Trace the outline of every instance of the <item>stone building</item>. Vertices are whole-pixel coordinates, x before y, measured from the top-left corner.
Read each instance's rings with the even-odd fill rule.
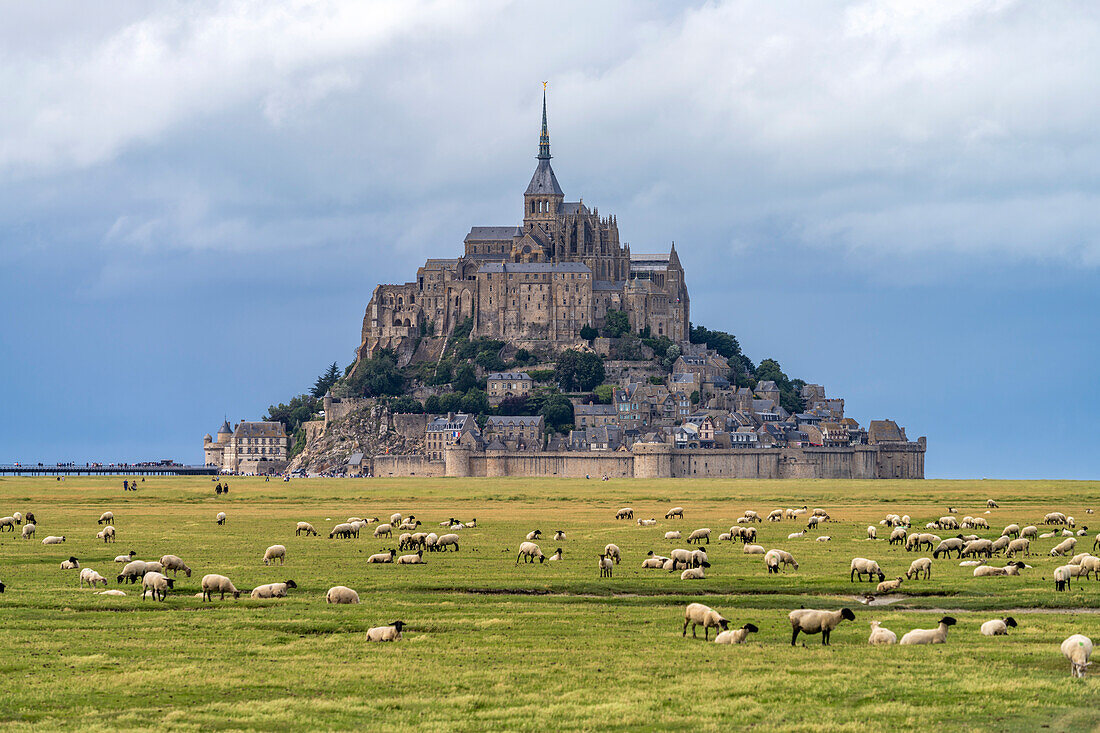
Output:
[[[489,375],[487,379],[487,392],[489,403],[497,406],[502,400],[513,397],[525,397],[531,394],[533,386],[533,379],[526,372],[497,372]]]
[[[486,442],[496,441],[511,450],[541,450],[543,441],[544,423],[544,417],[540,416],[488,416],[483,433],[483,437]]]
[[[436,417],[428,422],[425,431],[425,453],[430,460],[442,460],[446,449],[462,442],[467,436],[480,440],[480,432],[472,415],[449,413],[448,415]]]
[[[224,421],[215,439],[209,434],[205,434],[203,446],[205,465],[216,466],[222,471],[232,473],[264,473],[280,470],[287,459],[288,443],[283,423],[277,422],[241,422],[234,428],[230,428],[228,421]]]
[[[417,272],[415,282],[376,286],[365,312],[359,358],[369,357],[379,348],[394,349],[403,363],[411,359],[420,336],[445,337],[465,322],[472,324],[471,336],[507,340],[519,346],[555,349],[580,344],[580,330],[586,326],[603,327],[609,310],[625,311],[633,331],[645,330],[681,343],[688,340],[689,301],[684,272],[673,244],[667,253],[638,254],[620,241],[617,221],[580,201],[567,202],[552,167],[544,94],[542,127],[536,169],[523,196],[523,217],[521,226],[475,226],[465,235],[463,255],[452,259],[429,259]]]

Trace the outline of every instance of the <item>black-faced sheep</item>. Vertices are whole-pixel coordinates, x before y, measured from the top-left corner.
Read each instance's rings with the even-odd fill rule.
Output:
[[[697,638],[696,633],[697,626],[703,626],[705,634],[705,639],[709,640],[709,629],[714,628],[720,631],[728,628],[728,621],[719,613],[713,609],[701,603],[691,603],[685,609],[682,636],[686,636],[686,631],[689,624],[692,626],[693,638]]]
[[[988,636],[1003,635],[1007,635],[1009,628],[1014,628],[1018,625],[1014,618],[1010,616],[1003,619],[995,619],[984,622],[980,628],[980,634]]]
[[[792,627],[792,636],[791,645],[794,646],[799,633],[812,634],[822,633],[822,644],[828,646],[831,633],[839,624],[843,620],[855,620],[854,613],[847,607],[836,611],[801,609],[790,612],[789,617]]]
[[[934,629],[914,629],[904,635],[900,641],[900,645],[940,644],[945,643],[949,627],[957,623],[955,618],[948,616],[944,616],[939,622],[938,626]]]

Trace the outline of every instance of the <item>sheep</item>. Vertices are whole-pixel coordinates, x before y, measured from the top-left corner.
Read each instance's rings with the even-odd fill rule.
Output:
[[[682,538],[681,532],[678,530],[674,530],[665,533],[664,538],[667,540],[678,540]]]
[[[609,543],[605,546],[603,554],[614,559],[615,564],[619,564],[621,560],[621,551],[617,545]]]
[[[286,552],[285,546],[281,545],[271,545],[265,552],[263,558],[264,565],[274,564],[276,560],[279,560],[279,564],[285,564]]]
[[[1010,541],[1006,550],[1006,556],[1011,557],[1020,552],[1030,556],[1030,540],[1022,537]]]
[[[412,533],[406,532],[400,535],[398,539],[398,549],[402,550],[411,548],[412,544]]]
[[[114,589],[96,592],[97,595],[120,596],[125,596],[127,595],[125,591]]]
[[[1026,538],[1037,538],[1038,534],[1038,528],[1030,525],[1023,528],[1021,532],[1020,536]]]
[[[410,548],[426,549],[426,540],[428,533],[424,532],[412,533],[409,541],[410,543]]]
[[[28,523],[23,526],[21,534],[23,539],[31,539],[34,535],[36,531],[36,525],[32,523]]]
[[[147,572],[142,579],[142,588],[143,586],[142,599],[144,600],[147,592],[151,592],[154,601],[164,601],[167,595],[167,591],[174,587],[174,580],[165,576],[161,573],[157,572]]]
[[[817,537],[815,541],[818,542],[827,542],[832,540],[831,536],[825,535],[826,536],[821,536]]]
[[[563,559],[563,550],[559,547],[548,559],[549,562],[559,561]]]
[[[1056,592],[1072,589],[1070,579],[1073,575],[1074,570],[1073,566],[1066,565],[1056,568],[1053,572],[1053,576],[1055,583],[1055,588]]]
[[[80,587],[82,588],[86,581],[92,589],[97,584],[102,584],[105,588],[107,585],[107,579],[91,568],[83,568],[80,573],[79,580]]]
[[[379,524],[374,530],[373,535],[375,538],[386,537],[392,537],[393,528],[391,524]]]
[[[803,531],[788,534],[787,538],[788,540],[797,539],[802,537],[806,535],[807,529],[801,530]]]
[[[717,541],[721,542],[724,541],[728,541],[732,542],[733,537],[732,537],[731,533],[726,532],[719,535]]]
[[[1100,533],[1098,533],[1094,539],[1093,551],[1094,549],[1095,551],[1099,545],[1100,547]]]
[[[814,516],[821,517],[827,520],[829,516],[825,510],[820,508],[816,508],[812,510],[811,515]]]
[[[136,552],[132,550],[127,554],[114,557],[114,562],[119,563],[127,563],[131,561]]]
[[[109,525],[96,534],[96,539],[102,539],[106,543],[115,541],[115,530],[113,526]]]
[[[1080,565],[1085,571],[1086,579],[1091,573],[1096,573],[1095,580],[1100,580],[1100,558],[1095,557],[1090,555],[1082,559]]]
[[[1060,525],[1066,523],[1066,515],[1060,512],[1052,512],[1045,515],[1043,522],[1045,524],[1056,524]]]
[[[613,574],[613,570],[614,564],[611,557],[605,554],[596,556],[598,557],[598,570],[599,568],[601,578],[606,577],[611,578]]]
[[[701,543],[705,539],[708,545],[711,532],[710,528],[701,528],[693,531],[687,538],[687,542]]]
[[[961,555],[966,542],[960,537],[949,538],[940,542],[933,553],[933,558],[938,559],[941,553],[946,557],[949,557],[949,552],[954,551],[958,552],[957,557],[961,558]]]
[[[393,526],[397,526],[401,523],[403,518],[400,513],[395,513],[391,515],[389,523]]]
[[[258,586],[251,591],[250,598],[255,599],[265,599],[286,597],[288,589],[297,587],[296,583],[292,580],[288,580],[280,583],[274,583]]]
[[[14,516],[9,516],[0,518],[0,532],[6,529],[14,533],[15,528],[16,524]]]
[[[60,562],[60,569],[63,570],[80,569],[80,564],[77,558],[71,555],[67,560]]]
[[[1014,618],[1010,616],[1003,619],[995,619],[984,622],[980,628],[980,633],[986,636],[1007,635],[1009,627],[1014,628],[1018,625]]]
[[[812,529],[816,528],[821,521],[821,518],[816,516],[811,516],[807,522],[807,529]]]
[[[655,526],[657,523],[656,519],[653,518],[649,519],[641,519],[641,518],[637,520],[638,526]]]
[[[165,569],[162,563],[158,561],[147,561],[145,564],[145,573],[154,572],[158,572],[163,574]]]
[[[417,520],[410,516],[400,523],[398,527],[399,530],[414,530],[423,523],[419,520]],[[363,522],[361,523],[364,525],[367,523]]]
[[[992,541],[987,539],[978,539],[967,542],[960,553],[959,557],[964,557],[985,555],[987,557],[992,557]]]
[[[742,527],[740,533],[740,538],[743,543],[755,542],[757,538],[757,531],[755,527]]]
[[[907,579],[915,578],[920,579],[921,572],[925,573],[925,579],[929,579],[932,565],[932,560],[926,557],[922,557],[913,561],[905,574]]]
[[[133,560],[125,565],[116,578],[116,582],[120,584],[127,580],[133,584],[146,573],[146,568],[147,564],[143,561],[137,560]]]
[[[1001,536],[1015,537],[1019,537],[1021,529],[1019,524],[1013,523],[1006,526],[1002,531]]]
[[[1071,537],[1063,541],[1050,550],[1050,556],[1062,556],[1070,554],[1074,549],[1077,543],[1077,539]]]
[[[868,641],[870,645],[892,645],[897,643],[897,635],[892,631],[881,626],[881,622],[876,620],[870,622],[871,632]]]
[[[822,633],[822,645],[829,645],[830,634],[839,624],[843,620],[855,620],[854,613],[846,607],[836,611],[805,609],[799,609],[789,613],[789,617],[792,627],[792,634],[791,645],[794,646],[799,633],[812,634]]]
[[[1056,532],[1047,532],[1039,535],[1039,539],[1048,539],[1056,536]]]
[[[404,555],[397,558],[396,564],[406,565],[407,564],[423,564],[423,551],[419,550],[416,554]]]
[[[554,537],[554,541],[566,541],[566,536],[565,532],[561,530],[556,530]]]
[[[706,552],[700,549],[691,551],[690,564],[693,567],[697,567],[707,564],[709,559]]]
[[[424,546],[427,551],[435,551],[437,548],[439,536],[435,533],[428,533],[424,541]]]
[[[20,525],[23,521],[23,515],[19,512],[13,512],[12,516],[14,520],[16,525]]]
[[[760,545],[754,544],[745,544],[743,551],[744,554],[757,554],[762,555],[766,552],[764,547]]]
[[[1002,536],[992,542],[991,549],[993,553],[998,553],[1007,549],[1008,546],[1012,541],[1010,537]]]
[[[684,517],[684,509],[679,506],[671,508],[667,513],[666,511],[665,519],[670,519],[676,517],[683,519]]]
[[[960,525],[958,519],[953,516],[941,516],[936,523],[940,529],[959,529]]]
[[[941,538],[937,535],[930,533],[922,533],[917,536],[916,548],[919,550],[926,545],[930,551],[937,543],[941,542]]]
[[[749,633],[755,633],[759,631],[758,627],[751,623],[747,623],[739,629],[728,629],[718,633],[716,636],[715,643],[722,644],[741,644],[746,641]]]
[[[701,579],[705,579],[705,572],[704,568],[709,567],[710,563],[704,563],[702,566],[683,570],[680,576],[681,580]]]
[[[1063,654],[1071,663],[1071,676],[1075,678],[1085,678],[1093,646],[1092,640],[1082,634],[1074,634],[1063,641],[1060,647]]]
[[[396,552],[392,549],[386,552],[371,555],[366,561],[368,564],[385,563],[390,563],[394,562]]]
[[[973,572],[973,577],[993,577],[1014,576],[1019,575],[1019,571],[1024,565],[1018,562],[1010,563],[1003,567],[984,565],[976,566]]]
[[[190,577],[192,570],[186,565],[182,559],[174,555],[165,555],[160,558],[160,563],[165,570],[171,570],[175,576],[181,570],[185,573],[186,577]]]
[[[644,569],[659,569],[664,567],[665,563],[669,561],[671,558],[655,555],[652,551],[648,551],[647,557],[643,562],[641,567]]]
[[[227,517],[225,512],[219,512],[216,516],[216,524],[220,525],[224,525]]]
[[[536,529],[530,532],[526,536],[526,540],[530,541],[537,540],[541,538],[541,530]]]
[[[1074,556],[1067,564],[1074,565],[1080,565],[1083,559],[1091,555],[1087,552],[1083,553],[1080,553]]]
[[[1070,527],[1075,527],[1075,521],[1074,517],[1071,516],[1067,516],[1065,520],[1065,524]]]
[[[988,499],[987,502],[987,507],[991,509],[995,508],[999,508],[999,504],[994,500],[992,499]]]
[[[899,575],[895,580],[885,581],[879,583],[876,588],[876,594],[884,594],[896,591],[903,584],[903,578]]]
[[[47,545],[60,544],[65,542],[66,538],[63,536],[48,536],[42,540],[42,545]]]
[[[615,519],[633,519],[633,515],[634,513],[632,507],[624,507],[619,509],[615,516]]]
[[[357,531],[353,525],[349,523],[339,523],[330,531],[329,540],[338,537],[348,539]]]
[[[949,616],[945,616],[939,620],[937,628],[933,629],[914,629],[904,635],[900,641],[900,645],[939,644],[945,643],[949,627],[957,623],[956,619]]]
[[[879,565],[876,561],[857,557],[852,560],[850,564],[850,582],[855,582],[856,579],[862,580],[864,574],[868,575],[868,581],[872,581],[872,576],[878,576],[878,581],[881,582],[885,580],[885,576]]]
[[[402,636],[401,633],[405,625],[403,621],[398,620],[387,626],[368,628],[366,641],[371,642],[393,642],[401,640]]]
[[[216,574],[208,574],[201,579],[202,595],[204,601],[213,601],[213,593],[217,592],[220,593],[220,600],[224,600],[226,593],[231,593],[235,599],[239,599],[240,593],[229,578],[225,576]]]
[[[453,546],[456,553],[459,549],[459,535],[451,533],[453,534],[445,534],[437,538],[435,545],[435,549],[438,551],[445,551],[446,547]]]
[[[307,536],[318,536],[318,534],[311,523],[307,522],[297,522],[295,535],[298,536],[304,533]]]
[[[796,571],[799,566],[798,564],[790,553],[779,549],[771,549],[764,555],[764,561],[769,573],[778,573],[781,565],[792,565]]]
[[[522,557],[525,564],[534,562],[536,557],[540,563],[544,562],[545,558],[541,550],[538,545],[532,542],[523,542],[519,547],[516,563],[518,565]]]
[[[326,602],[329,604],[358,604],[360,601],[358,593],[354,590],[345,586],[334,586],[327,591],[326,596]]]
[[[775,509],[770,512],[767,518],[768,521],[774,522],[778,522],[782,521],[783,517],[783,510],[779,509]]]
[[[722,632],[728,628],[728,621],[719,613],[713,609],[701,603],[690,603],[685,609],[682,637],[686,637],[686,632],[689,622],[692,626],[693,638],[697,638],[696,633],[697,626],[704,626],[705,640],[709,640],[709,629],[714,628]]]
[[[903,544],[907,538],[908,532],[904,527],[897,527],[892,530],[889,540],[889,545]]]
[[[867,529],[868,540],[877,540],[877,528],[873,525],[868,525]]]

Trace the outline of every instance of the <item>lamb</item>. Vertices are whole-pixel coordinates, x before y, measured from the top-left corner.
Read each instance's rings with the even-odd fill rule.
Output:
[[[396,552],[392,549],[386,552],[371,555],[366,561],[368,564],[383,563],[390,563],[394,562]]]
[[[850,568],[850,582],[854,582],[858,577],[861,581],[864,574],[868,575],[868,581],[872,581],[872,576],[878,576],[878,581],[881,582],[885,580],[885,576],[877,562],[864,558],[855,558],[851,561]]]
[[[612,578],[614,564],[611,558],[608,555],[604,554],[598,556],[598,566],[601,578],[605,577]]]
[[[424,564],[423,557],[423,551],[419,550],[416,554],[404,555],[397,558],[396,564],[406,565],[407,564]]]
[[[666,511],[665,519],[670,519],[676,517],[683,519],[684,517],[684,510],[681,506],[677,506],[672,508],[667,512]]]
[[[554,537],[554,541],[566,541],[566,536],[565,532],[561,530],[556,530]]]
[[[687,542],[701,543],[705,539],[707,544],[709,544],[709,538],[712,531],[708,528],[701,528],[693,531],[687,538]]]
[[[719,535],[717,539],[718,542],[727,541],[732,541],[732,537],[731,533],[726,532]]]
[[[522,557],[525,564],[534,562],[536,557],[540,563],[544,562],[545,558],[541,550],[538,545],[532,542],[523,542],[519,547],[519,551],[517,555],[516,565],[518,565]]]
[[[1076,538],[1071,537],[1063,541],[1050,550],[1050,556],[1060,556],[1069,555],[1074,549],[1077,543]]]
[[[820,508],[816,508],[812,510],[811,515],[823,518],[827,520],[829,516],[825,510]]]
[[[744,554],[755,554],[764,555],[766,551],[764,547],[760,545],[754,544],[745,544],[743,551]]]
[[[563,560],[563,550],[559,547],[547,560],[551,562]]]
[[[616,513],[615,518],[618,519],[633,519],[633,509],[629,507],[623,507]]]
[[[609,543],[605,546],[603,554],[614,559],[615,564],[619,564],[621,560],[621,553],[619,548],[617,545]]]
[[[904,527],[898,527],[892,530],[889,540],[889,545],[903,544],[907,538],[908,532]]]
[[[681,532],[677,530],[665,532],[664,538],[667,540],[677,540],[682,538]]]
[[[868,539],[873,540],[877,540],[877,528],[873,525],[869,525],[867,528]]]
[[[758,627],[751,623],[747,623],[739,629],[728,629],[721,632],[716,635],[715,643],[722,644],[741,644],[746,641],[749,633],[755,633],[759,631]]]
[[[638,526],[655,526],[657,523],[655,519],[651,518],[652,519],[638,519],[637,522]]]
[[[1006,551],[1006,556],[1011,557],[1020,552],[1030,556],[1030,539],[1021,537],[1010,541]]]
[[[1018,625],[1014,618],[1010,616],[1003,619],[995,619],[984,622],[980,628],[980,633],[986,636],[1007,635],[1009,627],[1014,628]]]
[[[360,601],[358,593],[354,590],[345,586],[334,586],[327,591],[326,596],[326,602],[330,604],[358,604]]]
[[[258,586],[251,591],[250,598],[255,599],[265,599],[286,597],[288,589],[297,587],[296,583],[292,580],[288,580],[280,583],[274,583]]]
[[[277,559],[280,564],[285,564],[286,552],[285,546],[281,545],[271,545],[265,552],[263,558],[264,565],[274,564]]]
[[[880,582],[876,588],[876,593],[881,594],[890,593],[895,591],[903,584],[903,578],[899,576],[894,580]]]
[[[401,633],[405,625],[403,621],[398,620],[388,626],[368,628],[366,641],[370,642],[393,642],[401,640],[402,636]]]
[[[339,537],[347,539],[350,539],[352,535],[358,531],[351,523],[339,523],[333,527],[330,533],[329,538]],[[385,527],[389,525],[381,525]]]
[[[847,608],[843,608],[837,611],[801,609],[790,612],[789,617],[792,627],[792,636],[791,645],[794,646],[799,633],[812,634],[822,633],[822,645],[829,645],[830,634],[839,624],[843,620],[855,620],[854,612]]]
[[[417,520],[410,516],[400,523],[397,529],[404,530],[414,530],[423,523],[419,520]],[[365,522],[361,523],[365,525]]]
[[[91,568],[83,568],[80,573],[79,580],[80,587],[82,588],[86,581],[92,589],[97,584],[102,584],[105,588],[107,585],[107,579]]]
[[[109,525],[96,534],[96,539],[102,539],[106,543],[115,541],[115,530],[113,526]]]
[[[783,510],[779,509],[776,509],[771,511],[767,517],[768,521],[774,522],[778,522],[782,521],[783,517]]]
[[[213,593],[217,592],[220,593],[220,600],[224,600],[226,593],[231,593],[236,600],[240,597],[240,591],[236,589],[234,585],[228,577],[216,574],[209,574],[202,577],[201,584],[204,601],[213,600]]]
[[[379,524],[374,530],[373,535],[376,539],[384,536],[392,538],[393,529],[391,524]]]
[[[536,529],[530,532],[526,536],[526,540],[530,541],[537,540],[541,538],[541,530]]]
[[[803,531],[788,534],[787,538],[788,540],[800,538],[806,535],[807,529],[801,530]]]
[[[992,577],[1015,576],[1019,575],[1020,568],[1026,567],[1022,563],[1021,562],[1010,563],[1003,567],[999,567],[986,565],[981,565],[975,568],[973,572],[974,577]]]
[[[957,623],[955,618],[948,616],[944,616],[939,622],[937,628],[933,629],[914,629],[904,635],[900,641],[900,645],[937,644],[945,643],[949,627]]]
[[[932,560],[926,557],[922,557],[913,561],[905,574],[907,579],[915,578],[920,579],[921,572],[925,573],[925,579],[929,579],[932,565]]]
[[[826,536],[821,536],[817,537],[815,541],[820,542],[827,542],[832,540],[831,536],[825,535]]]
[[[60,564],[60,569],[63,570],[80,569],[80,564],[77,558],[70,556],[69,560],[62,561]]]
[[[225,512],[219,512],[216,516],[216,524],[220,525],[224,525],[227,517]]]
[[[659,569],[664,567],[665,563],[671,559],[669,558],[656,555],[651,551],[647,552],[648,557],[642,562],[642,569]]]
[[[66,538],[63,536],[48,536],[42,540],[42,545],[47,545],[60,544],[65,542]]]
[[[32,523],[27,523],[29,524],[24,525],[22,531],[22,539],[29,539],[33,537],[36,531],[36,525]]]
[[[132,550],[127,554],[114,557],[114,562],[118,563],[119,562],[123,563],[127,563],[131,561],[136,552]]]
[[[167,591],[174,587],[174,580],[165,576],[161,573],[157,572],[147,572],[142,579],[142,585],[143,589],[142,598],[144,600],[147,592],[151,592],[154,601],[164,601],[167,595]]]
[[[1093,646],[1092,640],[1082,634],[1074,634],[1063,641],[1060,647],[1063,654],[1071,663],[1071,676],[1075,678],[1085,678]]]
[[[693,638],[697,638],[696,633],[697,626],[703,626],[706,640],[709,640],[709,629],[714,628],[722,632],[728,628],[728,621],[719,613],[713,609],[701,603],[691,603],[685,609],[682,637],[686,637],[686,632],[689,622],[692,626]]]
[[[872,645],[892,645],[897,643],[897,635],[892,631],[881,626],[881,622],[876,620],[870,622],[871,631],[868,642]]]
[[[295,535],[298,536],[304,533],[307,536],[318,536],[318,534],[311,523],[307,522],[297,522]]]
[[[97,592],[96,595],[121,596],[126,596],[126,592],[121,590],[111,589]]]
[[[116,582],[120,584],[127,580],[133,584],[146,573],[146,565],[145,561],[135,560],[126,564],[117,577]]]
[[[705,573],[704,568],[710,566],[710,564],[705,562],[702,566],[683,570],[680,576],[681,580],[701,579],[705,579]]]
[[[456,553],[459,549],[459,535],[451,533],[453,534],[445,534],[437,538],[435,545],[435,550],[444,551],[447,546],[453,546]]]
[[[989,529],[989,525],[987,520],[982,517],[977,517],[972,520],[972,527],[975,528],[985,529]]]

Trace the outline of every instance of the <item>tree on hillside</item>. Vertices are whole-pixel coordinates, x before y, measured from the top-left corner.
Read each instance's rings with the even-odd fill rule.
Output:
[[[562,390],[567,392],[590,391],[605,380],[605,373],[603,361],[597,354],[572,350],[566,350],[560,355],[555,368],[555,378]]]
[[[339,369],[336,362],[333,362],[324,373],[319,376],[311,390],[311,395],[316,398],[323,398],[332,386],[340,377]]]
[[[350,385],[355,393],[363,397],[400,396],[404,390],[404,376],[396,365],[396,356],[392,350],[380,349],[373,358],[361,361],[358,366],[348,378]]]
[[[597,329],[596,329],[589,325],[584,325],[580,331],[580,338],[592,343],[592,341],[599,336]]]
[[[607,335],[612,338],[617,338],[630,331],[629,317],[624,311],[618,310],[609,310],[606,315],[605,324],[605,331]]]
[[[476,388],[477,384],[476,372],[473,366],[469,364],[461,364],[456,371],[452,385],[455,391],[465,393],[472,389]]]
[[[546,427],[555,431],[559,432],[573,424],[573,406],[569,399],[559,393],[547,397],[539,413],[544,417]]]
[[[302,394],[292,398],[288,404],[270,405],[263,421],[282,422],[287,434],[292,435],[298,430],[302,423],[311,419],[321,408],[322,403],[315,396]]]

